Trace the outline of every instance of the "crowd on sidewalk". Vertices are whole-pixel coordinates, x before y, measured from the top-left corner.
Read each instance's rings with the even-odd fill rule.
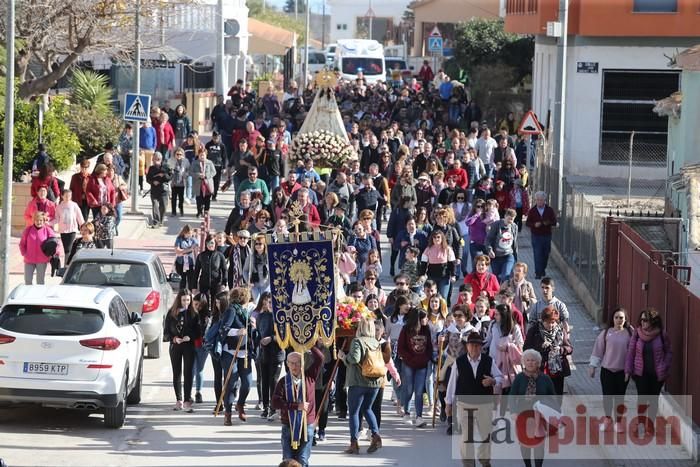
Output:
[[[381,428],[384,393],[390,383],[396,412],[406,424],[421,430],[435,413],[449,435],[473,421],[464,417],[465,395],[562,396],[571,368],[572,339],[567,306],[555,296],[555,281],[546,275],[553,228],[557,226],[557,214],[547,203],[547,192],[531,193],[528,168],[531,150],[529,138],[517,137],[514,116],[510,113],[492,129],[482,119],[478,103],[469,100],[467,91],[441,72],[433,78],[426,71],[421,82],[367,85],[362,77],[334,89],[347,134],[359,157],[340,167],[317,169],[311,159],[290,160],[291,135],[300,128],[314,93],[291,86],[280,102],[273,90],[258,98],[248,85],[236,84],[212,111],[213,139],[204,146],[192,129],[184,106],[151,108],[151,120],[141,126],[141,175],[150,185],[153,227],[164,224],[169,201],[171,216],[184,215],[185,204],[195,203],[197,217],[207,214],[220,191],[232,190],[236,197],[223,231],[200,233],[186,224],[175,238],[175,269],[181,277],[180,291],[164,323],[172,367],[176,411],[192,412],[206,398],[202,391],[206,361],[210,359],[214,372],[214,399],[223,406],[226,426],[248,420],[247,405],[255,371],[258,398],[255,415],[281,422],[283,456],[308,466],[313,444],[324,441],[330,411],[349,424],[347,455],[359,455],[361,440],[369,438],[368,454],[382,448]],[[355,338],[336,354],[318,343],[306,357],[279,347],[274,332],[266,242],[290,234],[292,205],[303,211],[300,231],[336,230],[342,233],[342,248],[337,252],[336,299],[348,296],[366,305],[376,318],[360,321]],[[622,395],[630,375],[651,405],[670,369],[671,350],[657,313],[646,309],[636,330],[627,329],[624,310],[618,310],[611,328],[600,334],[590,367],[601,367],[602,393]],[[44,219],[59,221],[61,235],[80,232],[83,238],[63,243],[70,253],[89,235],[88,206],[97,224],[118,201],[114,180],[120,160],[129,165],[127,137],[107,162],[96,166],[94,174],[77,174],[71,218],[53,217],[46,198],[48,184],[39,184],[22,252],[29,266],[43,262],[35,249],[52,230],[40,235]],[[463,444],[463,465],[490,465],[490,445]],[[519,232],[529,228],[534,257],[534,272],[518,259]],[[538,446],[521,449],[525,465],[542,465],[544,436]],[[298,445],[292,439],[293,419],[303,411],[309,432]],[[382,271],[389,271],[394,288],[379,283]],[[474,420],[480,430],[491,430],[489,417]],[[607,408],[610,429],[615,429],[611,405]],[[511,410],[503,396],[500,411]],[[383,225],[389,245],[381,245]],[[70,202],[71,192],[55,193]],[[311,362],[302,373],[301,361]]]

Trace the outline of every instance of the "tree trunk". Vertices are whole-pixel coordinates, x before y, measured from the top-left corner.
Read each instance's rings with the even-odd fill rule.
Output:
[[[54,86],[55,86],[58,80],[65,76],[69,68],[79,58],[79,54],[74,52],[65,57],[62,62],[49,73],[43,75],[35,79],[31,79],[23,82],[19,85],[18,94],[19,97],[26,100],[38,95],[45,94]]]

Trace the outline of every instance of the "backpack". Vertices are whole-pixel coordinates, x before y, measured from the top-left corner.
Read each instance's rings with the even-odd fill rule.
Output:
[[[374,379],[384,377],[386,374],[386,368],[380,346],[375,350],[367,349],[361,363],[361,373],[363,377]]]

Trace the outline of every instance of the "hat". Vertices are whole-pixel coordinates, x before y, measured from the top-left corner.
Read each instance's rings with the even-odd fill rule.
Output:
[[[251,236],[250,232],[246,230],[239,230],[236,235],[237,237],[242,238],[250,238]]]
[[[483,345],[483,340],[479,332],[473,331],[466,337],[463,337],[462,341],[467,344],[474,344]]]
[[[429,176],[427,174],[423,173],[419,175],[418,180],[424,180],[429,182],[431,181]]]
[[[217,131],[215,129],[212,133],[212,137],[218,136],[221,134]]]
[[[340,209],[344,211],[347,211],[348,207],[346,203],[344,202],[339,202],[335,207],[335,209]]]

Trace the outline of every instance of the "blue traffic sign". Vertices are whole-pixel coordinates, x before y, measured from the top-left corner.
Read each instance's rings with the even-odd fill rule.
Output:
[[[436,53],[441,54],[443,50],[443,37],[438,37],[432,36],[428,38],[428,49],[430,53]]]
[[[149,117],[151,97],[150,95],[140,94],[126,93],[125,97],[123,119],[138,122],[146,122]]]

